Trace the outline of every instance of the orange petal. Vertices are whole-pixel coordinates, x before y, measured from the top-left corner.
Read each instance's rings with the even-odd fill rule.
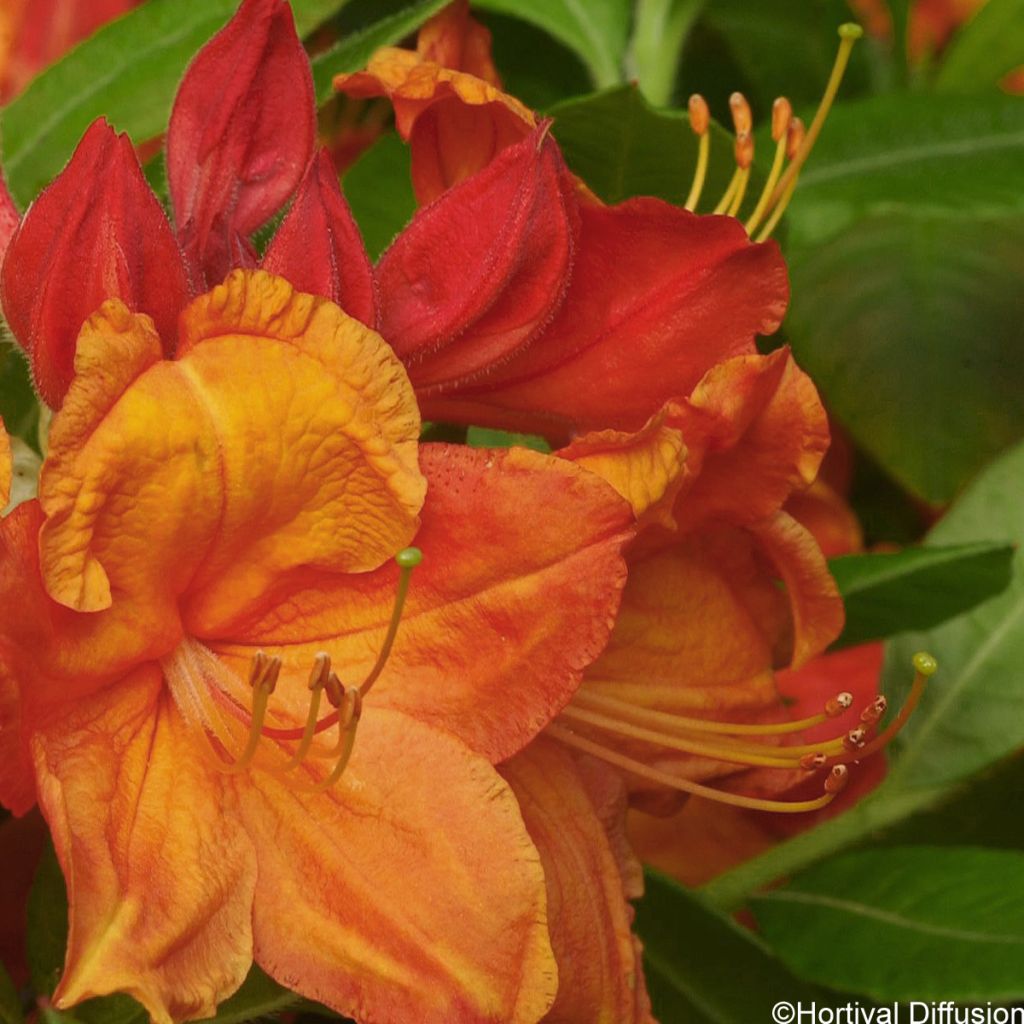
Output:
[[[814,537],[824,555],[828,558],[864,551],[863,533],[859,522],[849,503],[820,477],[806,490],[790,495],[784,506],[785,511],[804,526]]]
[[[48,518],[41,537],[42,569],[48,590],[59,602],[83,612],[106,608],[114,595],[133,598],[137,612],[177,624],[177,600],[188,590],[184,620],[210,626],[237,604],[239,594],[256,594],[300,565],[355,572],[374,568],[411,538],[425,487],[415,462],[420,419],[405,372],[381,338],[325,300],[294,292],[284,280],[262,272],[239,271],[183,312],[178,360],[157,362],[158,343],[148,319],[131,315],[120,303],[108,303],[82,329],[74,384],[52,430],[50,454],[41,479],[41,501]]]
[[[640,430],[632,433],[611,430],[591,432],[577,439],[556,454],[576,463],[610,483],[631,505],[639,522],[657,522],[670,529],[676,525],[671,513],[671,505],[685,480],[688,450],[681,430],[675,424],[676,403],[667,403]]]
[[[68,885],[70,929],[64,975],[53,1000],[61,1009],[93,996],[123,990],[139,1000],[159,1024],[214,1015],[217,1003],[235,990],[245,977],[252,958],[251,908],[257,868],[251,842],[238,825],[221,777],[206,765],[154,666],[141,669],[88,700],[68,704],[32,739],[42,805]]]
[[[553,1001],[557,977],[547,932],[543,872],[512,793],[488,763],[445,732],[421,724],[403,714],[373,706],[364,710],[351,763],[337,785],[321,793],[300,793],[258,772],[237,782],[243,820],[259,851],[259,882],[254,909],[255,957],[276,980],[357,1020],[415,1021],[430,1024],[537,1021]]]
[[[540,738],[500,768],[517,796],[530,835],[540,852],[547,884],[551,939],[558,966],[558,996],[544,1024],[634,1024],[652,1021],[637,940],[632,933],[633,911],[626,900],[642,896],[642,874],[635,858],[620,866],[621,824],[626,805],[624,787],[616,775],[593,763],[585,770],[554,742]]]
[[[0,509],[7,505],[10,497],[13,467],[12,451],[9,437],[4,426],[2,419],[0,419]]]
[[[414,576],[394,651],[369,700],[375,706],[383,703],[453,733],[495,762],[523,747],[571,697],[586,666],[597,656],[608,638],[626,573],[620,552],[631,533],[629,508],[599,478],[563,461],[523,449],[484,451],[461,446],[427,445],[422,450],[422,466],[430,484],[421,528],[415,539],[425,558]],[[307,668],[318,651],[328,651],[348,683],[363,678],[379,652],[391,611],[398,571],[391,565],[361,577],[311,575],[305,586],[275,593],[275,602],[245,611],[219,636],[231,636],[232,644],[209,640],[222,655],[246,661],[257,647],[282,654],[287,663]],[[302,720],[308,695],[297,685],[293,715]],[[543,509],[544,515],[524,516],[527,509]]]
[[[421,58],[451,69],[466,72],[500,89],[501,81],[492,59],[490,31],[471,16],[468,0],[455,0],[422,26],[417,37],[417,52]]]
[[[799,523],[784,512],[779,512],[751,528],[763,552],[772,560],[786,589],[793,622],[793,642],[787,661],[793,667],[799,667],[824,650],[841,632],[845,619],[843,604],[834,580],[829,572],[825,559],[813,536]]]
[[[750,523],[775,513],[793,491],[805,488],[814,480],[830,441],[826,414],[811,379],[796,365],[787,347],[766,356],[752,355],[731,359],[709,370],[680,409],[678,425],[692,453],[694,479],[676,504],[677,517],[681,530],[711,519],[724,519],[736,523]]]
[[[335,88],[357,98],[388,96],[394,107],[398,132],[412,144],[413,184],[420,204],[428,203],[446,189],[485,167],[501,149],[521,140],[536,127],[536,118],[527,107],[489,82],[470,73],[449,69],[408,50],[385,48],[373,55],[365,71],[336,76]]]

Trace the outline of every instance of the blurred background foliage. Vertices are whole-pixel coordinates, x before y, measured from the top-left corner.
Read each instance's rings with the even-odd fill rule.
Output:
[[[900,739],[885,781],[852,809],[782,842],[694,890],[652,872],[638,917],[656,1009],[664,1023],[760,1021],[775,998],[832,1004],[913,999],[1024,1000],[1024,826],[1018,807],[1024,788],[1024,563],[1024,41],[1023,0],[476,0],[472,8],[493,32],[495,60],[509,91],[555,118],[554,132],[571,166],[609,203],[643,193],[680,203],[689,189],[697,147],[684,112],[688,94],[699,90],[725,125],[731,91],[744,91],[761,126],[756,166],[763,177],[771,155],[764,123],[776,95],[785,94],[808,121],[832,68],[838,24],[855,16],[866,29],[830,118],[777,234],[791,271],[792,302],[783,330],[767,344],[789,343],[824,395],[852,467],[850,498],[871,548],[913,545],[898,556],[858,555],[834,563],[851,615],[842,643],[889,639],[882,688],[897,702],[909,684],[909,655],[925,646],[941,661],[929,698]],[[124,0],[128,11],[38,75],[0,81],[3,166],[13,194],[23,209],[60,169],[91,119],[102,114],[142,146],[151,183],[165,192],[158,146],[178,80],[192,54],[230,16],[236,0]],[[310,40],[324,135],[332,139],[347,195],[375,257],[415,211],[405,151],[382,104],[347,104],[331,96],[331,75],[361,66],[377,46],[407,41],[444,0],[292,0],[299,29]],[[60,969],[66,918],[62,881],[51,854],[43,855],[29,904],[27,960],[22,936],[0,935],[0,1024],[22,1024],[26,1004],[46,1021],[71,1020],[46,1003]],[[21,462],[30,478],[46,429],[18,351],[0,344],[0,416],[23,444]],[[254,973],[217,1019],[233,1023],[286,1011],[294,1019],[330,1015]],[[9,877],[45,843],[39,822],[0,821],[0,865]],[[141,1009],[125,996],[85,1003],[73,1017],[91,1024],[142,1020]],[[731,141],[722,130],[715,135],[705,209],[710,209],[732,171]],[[522,443],[487,432],[476,443]]]

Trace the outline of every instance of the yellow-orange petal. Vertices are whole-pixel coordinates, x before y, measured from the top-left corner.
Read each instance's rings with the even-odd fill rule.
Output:
[[[335,88],[357,98],[388,96],[394,107],[398,132],[411,143],[414,187],[421,205],[437,197],[441,192],[483,168],[501,150],[527,136],[536,126],[536,118],[529,108],[488,81],[467,72],[446,68],[411,51],[388,47],[373,55],[365,71],[336,76]]]
[[[208,766],[170,697],[155,666],[145,667],[85,701],[73,702],[60,709],[32,740],[42,805],[68,885],[70,931],[64,974],[53,1000],[61,1009],[93,996],[124,990],[142,1003],[158,1024],[212,1016],[218,1003],[241,985],[252,960],[251,912],[257,865],[251,842],[240,826],[222,777]]]
[[[807,490],[793,493],[782,508],[811,532],[824,555],[828,558],[864,551],[864,541],[862,528],[850,504],[832,486],[819,476]]]
[[[672,422],[675,403],[667,403],[638,432],[628,433],[611,430],[587,433],[556,453],[561,457],[577,463],[610,483],[632,506],[634,514],[641,523],[657,522],[668,528],[676,526],[671,510],[675,497],[684,482],[687,462],[687,447],[681,431]]]
[[[550,1024],[653,1024],[638,943],[632,933],[633,912],[627,900],[642,895],[642,874],[635,858],[620,866],[621,824],[626,805],[624,786],[615,774],[595,764],[584,767],[556,744],[542,737],[501,767],[520,804],[528,830],[541,855],[547,884],[551,940],[558,966],[558,997],[543,1022]]]
[[[555,998],[556,972],[547,931],[545,885],[539,857],[528,835],[512,792],[489,764],[450,735],[391,710],[367,706],[361,720],[351,763],[335,787],[318,793],[300,793],[260,771],[236,779],[243,820],[258,849],[259,879],[254,908],[255,958],[269,974],[295,990],[360,1021],[415,1021],[419,1024],[525,1024],[539,1020]]]
[[[763,552],[772,560],[785,586],[792,617],[792,647],[787,659],[791,667],[799,667],[824,650],[841,632],[845,619],[843,603],[820,548],[810,532],[785,512],[779,512],[751,528]]]
[[[75,379],[52,429],[50,453],[40,484],[41,503],[47,516],[40,543],[43,576],[52,597],[79,612],[109,607],[114,595],[133,600],[140,615],[159,608],[170,621],[182,604],[185,617],[211,623],[230,613],[240,595],[259,593],[301,565],[349,572],[370,570],[408,542],[414,531],[425,485],[415,462],[420,417],[404,370],[381,338],[325,300],[295,292],[284,280],[262,272],[238,271],[182,313],[178,359],[157,362],[157,341],[150,322],[112,301],[87,322],[79,339]]]
[[[13,467],[13,461],[10,440],[3,423],[0,418],[0,509],[6,506],[10,495]]]
[[[577,687],[584,669],[601,652],[611,629],[626,573],[620,550],[632,534],[629,507],[599,478],[562,460],[523,449],[488,451],[459,446],[425,445],[421,461],[429,486],[421,528],[414,541],[425,557],[413,577],[395,648],[367,703],[393,707],[453,733],[496,763],[520,749],[563,707]],[[318,651],[328,651],[348,682],[356,683],[367,673],[380,649],[391,612],[398,571],[391,565],[361,577],[313,575],[300,587],[275,592],[273,603],[239,609],[239,618],[220,634],[206,634],[212,648],[235,661],[239,675],[257,647],[279,654],[303,676]],[[274,699],[301,721],[308,697],[300,677],[293,686],[282,684]]]
[[[466,72],[500,89],[501,81],[492,57],[490,31],[471,16],[468,0],[455,0],[421,27],[417,36],[417,53],[424,59],[454,70]]]
[[[773,514],[793,491],[805,488],[813,481],[829,444],[828,420],[812,381],[795,363],[787,347],[765,356],[755,355],[732,358],[710,369],[682,406],[675,421],[691,451],[692,480],[676,502],[676,515],[681,529],[688,529],[703,520],[723,519],[736,523],[749,523]]]

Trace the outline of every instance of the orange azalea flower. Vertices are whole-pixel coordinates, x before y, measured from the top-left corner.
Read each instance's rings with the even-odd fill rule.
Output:
[[[54,421],[37,503],[22,505],[2,525],[2,583],[10,612],[0,635],[3,742],[23,756],[5,759],[0,797],[21,811],[37,792],[68,881],[71,925],[65,974],[55,998],[60,1007],[113,990],[129,991],[160,1021],[206,1016],[241,982],[253,958],[279,981],[358,1019],[537,1021],[555,997],[556,974],[546,927],[544,874],[512,793],[490,766],[527,743],[573,692],[583,667],[604,643],[624,575],[618,552],[628,532],[625,507],[599,479],[551,456],[430,446],[417,458],[419,419],[405,372],[380,337],[335,307],[263,272],[238,271],[183,311],[175,359],[167,361],[151,321],[110,300],[82,328],[72,385]],[[407,626],[383,671],[377,654],[394,640],[396,568],[381,563],[415,536],[426,561],[406,604]],[[543,521],[522,522],[523,504],[549,510]],[[321,697],[336,708],[321,716]]]

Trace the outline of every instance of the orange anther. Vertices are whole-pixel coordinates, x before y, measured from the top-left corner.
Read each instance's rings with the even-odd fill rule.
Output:
[[[839,716],[849,709],[853,703],[853,695],[847,691],[843,691],[826,702],[825,711],[826,715],[831,718]]]
[[[802,120],[798,117],[793,117],[789,124],[787,132],[787,159],[793,160],[802,145],[806,132],[805,126]]]
[[[792,105],[786,97],[779,97],[773,102],[771,128],[772,139],[777,142],[786,134],[792,119]]]
[[[824,786],[825,792],[833,796],[841,792],[845,787],[849,778],[849,772],[845,765],[838,764],[833,766],[825,782]]]
[[[750,105],[741,92],[733,92],[729,98],[729,102],[736,134],[750,133],[752,129],[752,117]]]
[[[736,138],[734,147],[737,166],[742,170],[748,170],[753,163],[754,153],[754,143],[752,135],[748,132],[741,132]]]
[[[699,94],[694,94],[689,99],[688,106],[690,125],[694,133],[699,136],[705,135],[709,129],[710,119],[710,113],[706,100]]]

